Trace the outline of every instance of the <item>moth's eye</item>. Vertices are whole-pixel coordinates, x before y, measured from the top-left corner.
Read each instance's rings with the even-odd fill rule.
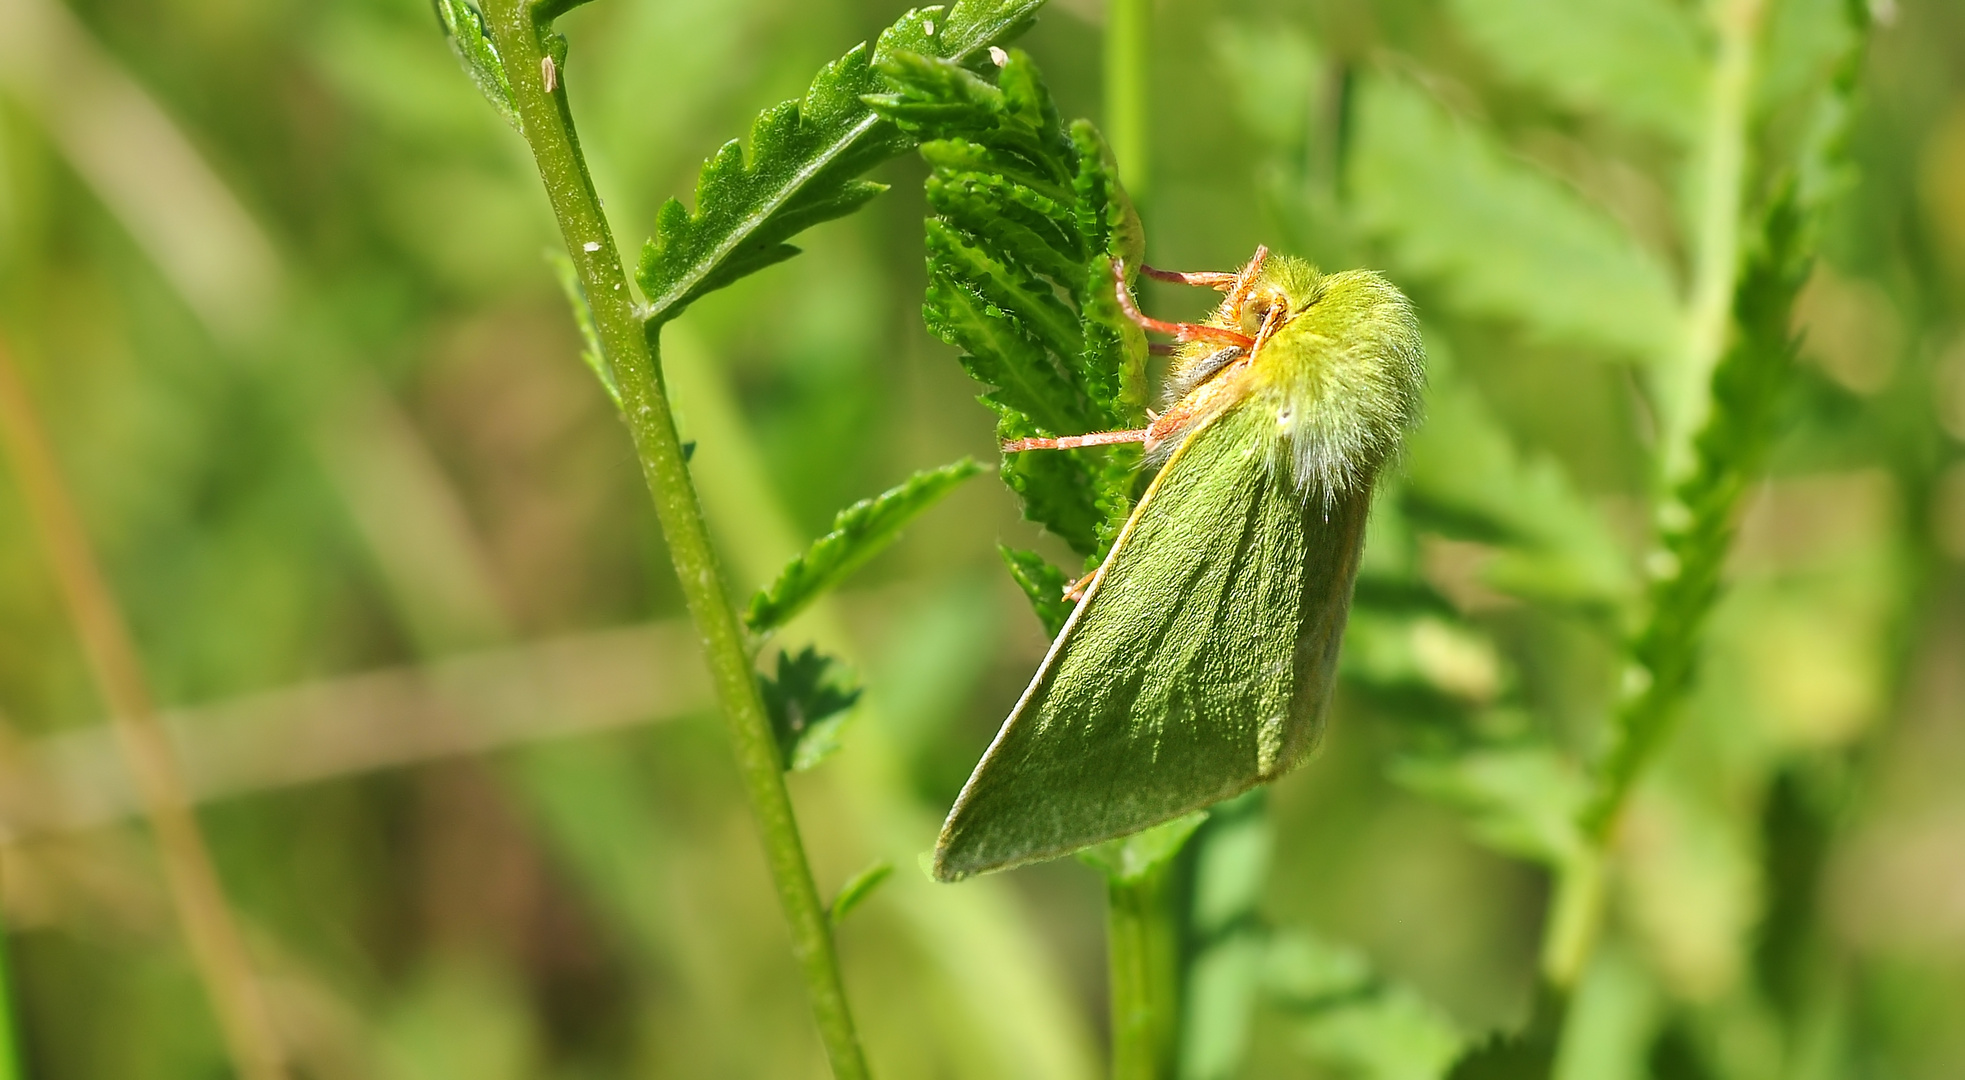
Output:
[[[1243,331],[1253,334],[1258,331],[1272,308],[1272,302],[1268,297],[1259,296],[1251,299],[1243,308],[1241,322]]]

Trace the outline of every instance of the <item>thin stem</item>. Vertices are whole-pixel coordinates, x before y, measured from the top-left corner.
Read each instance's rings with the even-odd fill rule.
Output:
[[[1725,351],[1740,281],[1743,199],[1754,74],[1766,0],[1713,0],[1717,47],[1708,102],[1707,127],[1699,152],[1698,204],[1692,241],[1694,263],[1682,352],[1658,386],[1663,424],[1658,477],[1668,495],[1660,507],[1661,534],[1669,535],[1698,513],[1713,514],[1713,507],[1689,508],[1678,499],[1681,486],[1700,464],[1695,438],[1713,416],[1714,374]],[[1587,848],[1563,869],[1543,936],[1542,963],[1545,976],[1558,988],[1572,988],[1590,958],[1607,895],[1603,879],[1614,827],[1630,791],[1664,739],[1668,719],[1684,694],[1690,647],[1673,651],[1677,663],[1663,671],[1642,645],[1664,632],[1692,635],[1715,597],[1712,589],[1687,587],[1671,590],[1680,602],[1667,605],[1656,588],[1647,622],[1634,641],[1634,687],[1617,713],[1605,762],[1600,763],[1598,789],[1583,822]],[[1668,586],[1681,583],[1697,569],[1676,564],[1664,582]],[[1711,553],[1715,559],[1725,550],[1721,539]],[[1717,515],[1715,521],[1730,521],[1730,512]]]
[[[0,919],[0,1080],[19,1080],[24,1074],[20,1065],[19,1046],[15,1027],[10,962],[4,919]]]
[[[1741,221],[1750,111],[1757,48],[1766,0],[1714,0],[1718,48],[1713,69],[1706,129],[1698,154],[1697,207],[1692,244],[1693,267],[1681,354],[1669,370],[1661,404],[1664,424],[1661,477],[1670,488],[1692,465],[1692,441],[1709,411],[1711,375],[1724,349],[1741,249]]]
[[[577,142],[562,76],[550,93],[539,76],[548,27],[537,22],[526,0],[494,0],[486,4],[489,33],[511,72],[515,105],[569,254],[591,306],[601,345],[621,394],[622,409],[691,616],[700,637],[780,901],[792,935],[794,951],[835,1078],[861,1080],[869,1074],[848,1007],[829,922],[812,876],[783,777],[778,748],[757,689],[745,635],[725,586],[686,464],[657,366],[656,349],[636,315],[619,254]]]
[[[1108,875],[1108,949],[1112,1044],[1112,1075],[1115,1080],[1171,1080],[1175,1072],[1178,1026],[1178,935],[1171,906],[1166,865],[1131,880]]]
[[[1593,949],[1603,914],[1604,888],[1604,863],[1601,851],[1591,848],[1578,853],[1559,868],[1545,925],[1540,964],[1543,977],[1548,984],[1562,991],[1573,990]]]
[[[172,900],[237,1072],[249,1080],[279,1080],[287,1075],[283,1054],[242,937],[193,814],[183,779],[157,711],[124,617],[103,574],[8,351],[0,343],[0,439],[13,466],[30,517],[44,545],[99,690],[109,708],[123,756],[135,780],[158,843]]]
[[[1120,178],[1135,203],[1144,201],[1150,188],[1147,89],[1147,63],[1150,17],[1150,0],[1109,0],[1104,40],[1104,132],[1119,167]]]

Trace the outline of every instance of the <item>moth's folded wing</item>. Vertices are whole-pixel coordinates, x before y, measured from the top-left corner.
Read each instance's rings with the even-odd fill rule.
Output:
[[[1328,522],[1306,510],[1305,497],[1281,471],[1270,467],[1274,422],[1266,413],[1244,405],[1192,434],[1156,478],[1091,590],[963,790],[942,832],[936,854],[935,873],[946,880],[1054,856],[1153,825],[1238,793],[1286,769],[1310,745],[1334,664],[1364,519],[1360,503],[1354,521]],[[1314,557],[1344,566],[1306,565],[1310,544],[1335,541],[1345,551]]]

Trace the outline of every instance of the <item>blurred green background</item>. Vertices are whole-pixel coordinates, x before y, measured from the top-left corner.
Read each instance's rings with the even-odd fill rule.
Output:
[[[750,824],[627,438],[589,372],[545,254],[559,241],[525,149],[470,87],[420,0],[0,0],[0,343],[21,367],[179,737],[209,835],[302,1073],[316,1078],[820,1077],[825,1069]],[[1965,1076],[1965,513],[1965,8],[1948,0],[1879,4],[1851,147],[1854,181],[1835,204],[1798,318],[1809,339],[1770,479],[1752,495],[1695,701],[1619,838],[1610,936],[1590,979],[1604,1047],[1570,1076],[1803,1076],[1772,1044],[1832,1027],[1831,1076]],[[1688,271],[1681,149],[1638,108],[1542,93],[1513,50],[1524,2],[1225,2],[1152,6],[1148,157],[1136,184],[1156,265],[1229,269],[1259,244],[1385,268],[1419,303],[1440,384],[1463,388],[1409,467],[1418,486],[1471,422],[1511,461],[1592,511],[1608,579],[1631,578],[1645,548],[1648,424],[1632,368],[1668,329]],[[849,656],[868,691],[840,756],[791,782],[823,894],[880,857],[901,868],[840,931],[847,980],[876,1071],[886,1077],[1092,1077],[1104,1051],[1102,882],[1070,860],[953,887],[929,885],[914,860],[1046,645],[994,550],[999,541],[1060,553],[993,480],[972,481],[785,637]],[[922,330],[921,167],[911,156],[880,171],[894,189],[862,213],[805,235],[805,255],[705,300],[664,334],[665,359],[709,519],[737,589],[757,586],[846,504],[962,454],[992,455],[991,423],[950,351]],[[10,471],[0,470],[0,875],[15,1020],[29,1077],[130,1079],[225,1076],[227,1067],[78,646]],[[1526,1016],[1547,885],[1539,871],[1476,844],[1455,815],[1387,774],[1414,736],[1397,694],[1345,693],[1320,757],[1275,787],[1261,919],[1360,949],[1384,978],[1470,1034]],[[900,12],[866,0],[601,0],[564,18],[572,106],[618,237],[634,245],[712,150]],[[1505,698],[1564,745],[1589,752],[1615,685],[1616,634],[1514,579],[1498,546],[1415,517],[1416,573],[1453,607],[1434,681],[1481,705]],[[1101,116],[1102,3],[1056,0],[1025,39],[1067,115]],[[1411,1076],[1274,1003],[1257,1010],[1246,1076]],[[1802,891],[1826,1011],[1782,1028],[1752,997],[1756,944]],[[1825,78],[1836,4],[1788,0],[1771,17],[1764,97]],[[1833,788],[1818,864],[1798,883],[1762,841],[1775,776]],[[1536,278],[1570,249],[1524,250],[1573,219],[1617,240],[1575,247],[1575,281]],[[1677,1023],[1695,1032],[1695,1065],[1643,1047]],[[1156,285],[1148,307],[1189,316],[1204,300]]]

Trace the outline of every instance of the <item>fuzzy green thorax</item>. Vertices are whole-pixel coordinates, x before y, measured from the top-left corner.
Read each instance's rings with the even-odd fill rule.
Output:
[[[1252,356],[1222,364],[1223,350],[1197,341],[1179,351],[1170,381],[1169,415],[1180,414],[1182,435],[1227,410],[1240,406],[1271,412],[1276,421],[1263,446],[1272,465],[1287,464],[1299,489],[1316,491],[1326,503],[1369,484],[1380,467],[1397,452],[1403,433],[1419,419],[1424,383],[1423,347],[1411,305],[1399,290],[1375,271],[1355,270],[1325,275],[1306,261],[1285,255],[1266,259],[1245,299],[1231,294],[1206,322],[1258,337]]]

